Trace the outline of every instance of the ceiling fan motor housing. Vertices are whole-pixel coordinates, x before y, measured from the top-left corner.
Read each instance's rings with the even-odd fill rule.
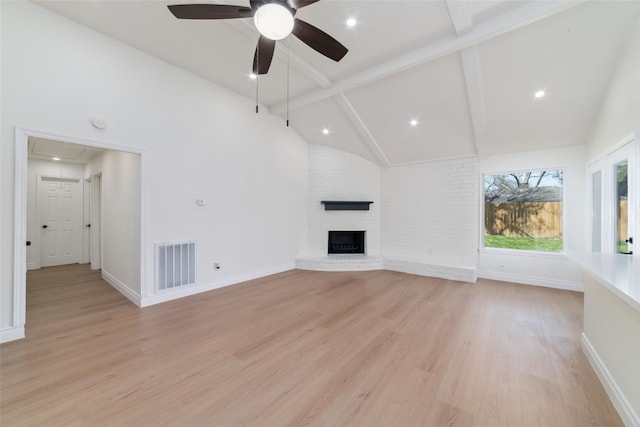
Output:
[[[280,40],[290,35],[294,27],[294,11],[278,2],[261,5],[256,11],[254,15],[254,23],[260,34],[272,40]]]

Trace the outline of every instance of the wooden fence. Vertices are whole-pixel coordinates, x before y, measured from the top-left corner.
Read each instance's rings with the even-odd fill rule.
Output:
[[[521,203],[485,203],[485,234],[509,236],[531,236],[547,238],[562,238],[563,233],[562,220],[562,202],[523,202]]]
[[[619,200],[619,206],[617,222],[617,236],[621,237],[623,240],[628,238],[628,200]]]

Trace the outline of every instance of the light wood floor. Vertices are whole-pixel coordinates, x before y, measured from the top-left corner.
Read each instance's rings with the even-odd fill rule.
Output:
[[[28,273],[27,339],[1,345],[0,425],[5,426],[37,425],[58,426],[303,426],[616,426],[623,425],[580,348],[583,302],[579,293],[482,280],[467,284],[384,271],[348,273],[312,272],[296,270],[143,309],[134,306],[84,265],[48,268]]]

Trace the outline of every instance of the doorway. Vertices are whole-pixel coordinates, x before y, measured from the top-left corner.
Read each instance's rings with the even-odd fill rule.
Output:
[[[101,230],[105,218],[125,212],[139,232],[134,234],[130,242],[115,242],[115,245],[126,245],[136,260],[144,259],[142,244],[143,219],[141,206],[142,202],[142,150],[119,146],[114,144],[81,139],[44,132],[17,128],[16,133],[15,183],[16,205],[14,244],[14,272],[13,325],[17,338],[24,337],[24,327],[26,320],[26,267],[33,268],[61,263],[91,263],[92,268],[100,269],[104,267],[103,235],[109,236]],[[30,150],[30,141],[48,142],[63,145],[66,149],[92,153],[105,153],[104,157],[112,162],[119,157],[128,156],[136,159],[130,163],[135,170],[132,174],[140,178],[128,189],[130,196],[127,205],[114,207],[105,216],[103,198],[104,175],[99,161],[93,161],[90,154],[87,159],[79,159],[74,167],[83,171],[70,175],[61,172],[62,167],[58,166],[57,173],[40,174],[40,184],[43,188],[42,193],[53,197],[43,197],[42,203],[64,206],[52,207],[53,212],[57,212],[53,221],[38,215],[50,216],[51,212],[38,214],[29,209],[29,187],[37,184],[35,175],[29,170]],[[74,220],[77,239],[69,237],[74,233],[64,225],[60,226],[60,213],[76,202],[62,199],[67,189],[80,199],[79,220]],[[132,285],[142,290],[142,269],[138,261],[137,269],[127,277]],[[60,165],[64,163],[49,157],[50,162]],[[46,260],[45,254],[53,253],[51,262]],[[121,218],[111,218],[111,224],[116,224]],[[88,204],[83,202],[85,194],[89,196]],[[129,204],[133,206],[128,214],[126,208]],[[37,263],[31,261],[37,252]],[[30,257],[30,264],[26,265],[28,253]],[[113,286],[130,298],[118,286]],[[33,244],[38,237],[40,245]],[[117,272],[109,277],[119,277]],[[109,175],[117,175],[112,170]],[[77,184],[78,191],[72,189]],[[103,268],[102,277],[106,274]]]
[[[93,236],[94,246],[90,245],[91,233],[91,223],[94,223],[94,235],[100,236],[100,176],[93,171],[101,169],[100,160],[108,150],[36,137],[28,137],[27,184],[27,240],[32,243],[27,249],[27,270],[54,266],[89,262],[93,259],[98,260],[93,265],[94,269],[100,269],[100,240]]]

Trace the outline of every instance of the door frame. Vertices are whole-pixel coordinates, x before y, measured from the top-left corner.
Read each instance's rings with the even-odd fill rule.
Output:
[[[81,263],[89,263],[89,259],[90,231],[90,227],[87,227],[87,224],[90,224],[90,208],[89,204],[90,200],[90,182],[91,178],[84,178],[84,176],[82,180],[83,188],[83,206],[82,229],[82,254]]]
[[[102,202],[102,172],[98,172],[91,176],[89,208],[90,213],[89,218],[89,222],[94,224],[89,231],[89,261],[92,270],[97,270],[102,268],[102,219],[103,215]]]
[[[36,137],[93,147],[126,152],[140,155],[140,260],[144,264],[145,257],[144,248],[145,225],[144,194],[145,182],[144,173],[146,156],[144,150],[138,148],[120,145],[108,142],[68,136],[40,130],[16,127],[15,132],[14,192],[14,229],[13,302],[13,328],[21,330],[21,336],[15,338],[23,338],[26,319],[26,268],[27,190],[28,168],[28,137]],[[141,293],[145,288],[145,268],[142,264],[140,271],[140,281]]]
[[[586,250],[590,253],[593,249],[593,223],[594,219],[593,208],[593,174],[601,172],[600,180],[602,193],[601,194],[602,201],[600,211],[601,252],[611,254],[616,253],[615,240],[615,218],[616,214],[614,205],[615,181],[613,174],[613,165],[627,158],[630,164],[629,181],[629,202],[630,212],[628,220],[629,231],[636,240],[640,230],[640,189],[637,185],[640,174],[640,131],[629,135],[616,144],[600,157],[587,165],[585,172],[587,195],[586,201],[589,214],[586,226]],[[639,257],[640,253],[638,242],[634,242],[632,249],[635,249],[632,256]]]

